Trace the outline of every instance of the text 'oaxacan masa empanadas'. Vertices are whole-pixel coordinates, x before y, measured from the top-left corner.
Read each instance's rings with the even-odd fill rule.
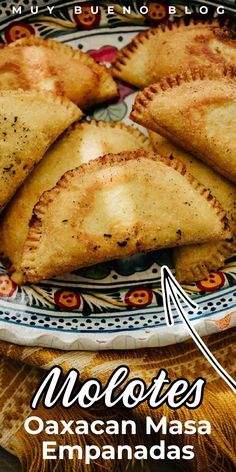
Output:
[[[228,223],[225,214],[220,205],[201,184],[185,171],[184,166],[179,162],[140,150],[132,153],[125,152],[117,155],[111,154],[92,161],[66,173],[54,188],[44,193],[35,207],[22,259],[22,269],[25,280],[33,282],[82,267],[148,250],[204,241],[210,239],[229,238]]]
[[[137,130],[120,122],[112,123],[91,121],[76,124],[67,130],[48,151],[42,160],[24,183],[6,209],[2,217],[0,228],[0,248],[1,256],[7,263],[13,278],[16,282],[21,283],[22,279],[21,265],[23,250],[28,231],[29,222],[31,218],[33,209],[43,192],[55,186],[57,182],[64,173],[92,159],[110,152],[116,153],[125,150],[132,151],[141,148],[147,151],[153,150],[149,139]]]
[[[224,265],[225,260],[233,255],[236,249],[236,188],[234,184],[230,182],[188,153],[179,148],[166,139],[154,132],[149,133],[155,149],[160,154],[170,157],[172,156],[184,163],[188,172],[198,179],[205,187],[210,189],[211,193],[217,198],[226,212],[233,237],[229,240],[209,242],[201,244],[182,246],[174,249],[174,255],[176,275],[179,281],[187,283],[203,279],[209,275],[209,272],[217,270]]]
[[[0,190],[0,211],[11,198],[30,172],[34,166],[43,156],[47,149],[66,128],[77,119],[81,117],[82,113],[79,108],[67,99],[63,97],[57,97],[50,94],[38,92],[10,91],[0,93]]]
[[[236,66],[216,69],[206,68],[191,70],[175,76],[170,76],[147,88],[137,96],[131,115],[133,120],[166,137],[205,162],[211,167],[234,182],[236,181]]]
[[[18,40],[5,46],[0,49],[0,90],[21,88],[25,90],[34,90],[51,91],[58,95],[65,95],[72,101],[82,108],[114,98],[117,94],[117,86],[110,73],[106,67],[97,63],[88,55],[79,50],[52,40],[47,40],[33,36]]]
[[[216,66],[220,64],[235,63],[236,59],[236,36],[231,27],[226,25],[222,27],[217,20],[211,20],[203,22],[197,22],[194,20],[181,19],[181,20],[144,31],[137,35],[132,42],[123,48],[117,55],[113,64],[113,75],[118,78],[141,88],[156,82],[167,75],[179,73],[184,70],[198,66],[211,64]]]

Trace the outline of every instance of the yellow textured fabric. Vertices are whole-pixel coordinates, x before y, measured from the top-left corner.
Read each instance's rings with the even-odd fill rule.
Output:
[[[72,461],[52,460],[42,461],[42,441],[47,439],[45,433],[33,437],[26,433],[23,426],[24,420],[31,415],[39,416],[44,420],[49,419],[64,420],[77,419],[89,421],[96,419],[134,419],[138,426],[138,434],[129,438],[103,435],[99,436],[65,435],[52,438],[60,444],[85,445],[85,441],[99,445],[110,444],[114,446],[118,444],[158,444],[157,434],[152,437],[144,436],[142,424],[146,415],[150,415],[157,423],[164,414],[169,420],[178,419],[182,421],[203,419],[211,421],[212,431],[210,436],[195,435],[191,436],[183,435],[170,438],[170,442],[180,446],[188,443],[195,446],[195,460],[180,463],[180,470],[187,472],[234,472],[236,468],[236,437],[235,433],[236,417],[236,406],[235,395],[209,364],[192,341],[166,347],[131,351],[84,352],[76,351],[65,352],[52,349],[23,347],[1,341],[0,346],[0,380],[1,384],[0,399],[0,445],[19,457],[23,472],[80,472],[101,471],[122,472],[127,470],[130,464],[113,461],[98,461],[94,464],[87,465],[76,459]],[[82,381],[92,377],[99,378],[103,385],[115,368],[121,365],[128,365],[131,372],[130,377],[142,377],[148,384],[161,368],[166,368],[171,380],[184,376],[190,381],[199,376],[206,378],[207,383],[203,403],[197,410],[188,410],[184,408],[174,411],[165,406],[151,411],[144,403],[132,412],[118,407],[110,409],[98,405],[87,411],[76,406],[64,411],[59,405],[50,410],[45,409],[41,406],[33,413],[29,406],[32,395],[45,372],[55,365],[60,365],[65,373],[72,367],[79,370]],[[205,342],[218,360],[231,376],[235,378],[236,372],[236,328],[205,338]],[[143,470],[148,472],[148,465],[144,462]]]

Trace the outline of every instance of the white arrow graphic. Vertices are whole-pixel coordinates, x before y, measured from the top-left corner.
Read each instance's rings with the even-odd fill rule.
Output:
[[[189,307],[195,311],[198,311],[198,305],[192,301],[182,288],[178,283],[168,267],[163,265],[161,268],[161,279],[163,300],[163,304],[166,318],[166,322],[169,327],[174,325],[172,310],[172,305],[174,305],[180,317],[186,326],[192,338],[200,350],[212,366],[234,392],[236,394],[236,383],[234,380],[225,370],[210,351],[189,321],[188,316],[185,312],[180,302],[180,298]]]

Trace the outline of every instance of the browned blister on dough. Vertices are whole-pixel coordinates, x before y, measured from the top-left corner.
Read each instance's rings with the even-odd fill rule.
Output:
[[[53,40],[48,40],[41,38],[32,36],[27,38],[23,38],[1,48],[0,51],[0,90],[15,90],[19,88],[26,90],[50,91],[58,95],[64,95],[83,109],[89,106],[114,98],[117,94],[117,86],[110,73],[106,67],[97,63],[88,55],[81,51]]]

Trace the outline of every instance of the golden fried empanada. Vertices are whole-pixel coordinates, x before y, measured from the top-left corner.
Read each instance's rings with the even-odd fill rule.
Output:
[[[183,165],[179,162],[140,150],[132,153],[110,154],[89,162],[65,174],[53,189],[44,193],[35,207],[22,259],[23,279],[33,282],[82,267],[148,250],[229,237],[227,218],[221,206],[199,182],[186,172]]]
[[[132,42],[123,48],[116,56],[113,66],[113,75],[116,77],[141,88],[156,82],[167,75],[177,73],[199,65],[236,63],[236,42],[235,35],[229,26],[221,26],[217,20],[198,22],[194,20],[186,21],[186,19],[182,19],[177,22],[159,26],[140,33],[134,38]]]
[[[72,122],[81,117],[82,113],[79,108],[67,99],[55,96],[48,93],[43,94],[39,92],[10,91],[0,93],[0,179],[1,183],[0,188],[0,211],[11,198],[30,172],[34,166],[43,156],[48,148],[55,140]]]
[[[179,148],[166,139],[154,132],[149,133],[155,149],[160,154],[169,157],[173,156],[184,163],[188,172],[198,179],[205,187],[209,188],[211,192],[221,204],[226,212],[232,233],[232,239],[223,241],[217,241],[200,244],[184,246],[174,249],[175,266],[177,279],[181,282],[189,283],[197,280],[201,280],[208,276],[210,271],[215,271],[224,265],[225,260],[233,255],[236,249],[236,190],[235,185],[224,178],[188,153]]]
[[[187,71],[177,76],[171,76],[147,88],[137,96],[131,115],[133,120],[166,137],[205,162],[211,167],[232,181],[236,182],[236,142],[235,138],[236,130],[236,66],[216,69],[208,68]]]
[[[141,133],[136,129],[119,122],[112,123],[91,121],[76,124],[66,131],[48,151],[42,160],[21,187],[12,201],[8,206],[3,215],[0,230],[0,250],[3,259],[7,260],[10,271],[13,272],[12,278],[18,282],[21,280],[21,262],[24,244],[27,236],[29,223],[34,206],[37,202],[44,191],[52,188],[66,171],[70,170],[91,159],[110,152],[114,153],[125,150],[131,151],[142,148],[148,151],[152,150],[151,144],[148,138]]]
[[[113,98],[117,95],[117,86],[110,73],[105,67],[97,63],[85,53],[53,40],[47,40],[33,36],[18,40],[0,49],[0,90],[21,88],[25,90],[40,90],[51,91],[59,95],[65,95],[72,101],[82,108]]]

